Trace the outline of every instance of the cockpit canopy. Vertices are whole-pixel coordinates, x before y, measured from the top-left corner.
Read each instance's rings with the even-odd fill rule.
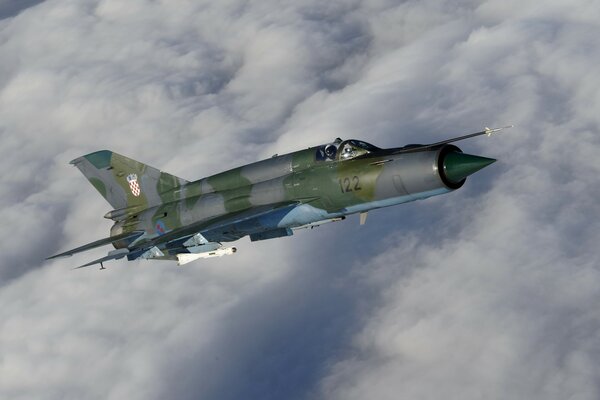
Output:
[[[334,142],[321,146],[317,149],[316,160],[319,161],[345,160],[355,158],[370,153],[375,152],[382,149],[363,141],[354,139],[342,141],[341,139],[337,138]]]

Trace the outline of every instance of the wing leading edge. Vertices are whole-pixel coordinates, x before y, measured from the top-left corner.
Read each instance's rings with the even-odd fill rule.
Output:
[[[149,254],[165,246],[170,248],[170,244],[180,243],[172,247],[184,249],[183,242],[198,233],[215,232],[222,232],[255,218],[260,218],[276,212],[285,212],[286,208],[292,209],[300,203],[297,202],[288,202],[253,208],[238,213],[219,217],[182,227],[174,230],[163,235],[148,239],[140,238],[145,232],[138,231],[102,239],[47,258],[51,259],[70,256],[74,254],[123,240],[133,240],[132,245],[128,248],[117,249],[110,252],[105,256],[75,268],[76,269],[82,268],[112,260],[120,259],[126,257],[131,260],[139,258],[154,258]]]
[[[62,257],[68,257],[78,253],[100,247],[120,241],[132,239],[136,239],[144,233],[143,231],[136,231],[132,232],[126,233],[106,238],[101,239],[68,251],[45,258],[48,260],[57,258]]]

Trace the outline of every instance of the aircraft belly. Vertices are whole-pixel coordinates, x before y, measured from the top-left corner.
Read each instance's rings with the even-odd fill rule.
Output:
[[[352,214],[371,210],[405,203],[417,200],[420,200],[450,192],[451,190],[444,187],[414,194],[392,197],[385,199],[349,206],[345,208],[344,215]]]
[[[315,222],[335,217],[341,215],[340,213],[329,213],[325,210],[313,206],[309,204],[304,204],[296,207],[290,211],[278,222],[277,227],[282,228],[303,226]]]

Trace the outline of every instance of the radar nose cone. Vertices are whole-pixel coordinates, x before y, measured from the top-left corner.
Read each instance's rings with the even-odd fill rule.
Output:
[[[456,183],[460,182],[468,176],[493,163],[497,160],[473,155],[456,152],[449,152],[444,159],[444,173],[447,179]]]

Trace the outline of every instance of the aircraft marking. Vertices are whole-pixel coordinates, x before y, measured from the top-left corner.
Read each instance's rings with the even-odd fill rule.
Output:
[[[127,176],[127,180],[132,194],[136,197],[140,196],[141,192],[141,189],[137,180],[137,175],[135,174],[131,174]]]

